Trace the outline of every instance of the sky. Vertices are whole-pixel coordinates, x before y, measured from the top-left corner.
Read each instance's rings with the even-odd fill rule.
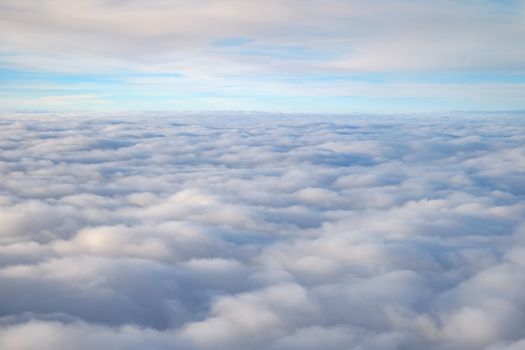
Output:
[[[445,0],[441,1],[419,0],[277,0],[257,1],[235,0],[74,0],[0,0],[0,104],[4,110],[82,110],[105,111],[142,110],[232,110],[282,112],[319,112],[338,113],[361,112],[423,112],[461,110],[525,110],[525,0]]]
[[[13,350],[320,350],[524,350],[525,342],[525,1],[519,0],[192,0],[0,0],[0,349]]]
[[[66,113],[62,112],[22,113],[0,113],[0,350],[247,350],[521,350],[525,348],[525,121],[521,113],[474,113],[401,116],[315,116],[254,113]]]

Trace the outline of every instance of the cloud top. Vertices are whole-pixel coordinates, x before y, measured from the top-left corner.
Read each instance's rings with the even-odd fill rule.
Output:
[[[95,116],[48,114],[6,114],[1,117],[0,200],[0,347],[4,349],[90,349],[98,347],[117,349],[437,349],[519,350],[524,345],[525,301],[522,291],[525,280],[525,213],[523,181],[525,158],[523,117],[517,114],[459,114],[451,116],[392,117],[366,116],[338,117],[249,114]]]

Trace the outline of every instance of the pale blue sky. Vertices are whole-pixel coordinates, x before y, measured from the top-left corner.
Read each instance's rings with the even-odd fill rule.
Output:
[[[361,0],[270,0],[266,1],[216,0],[183,1],[151,0],[112,1],[0,0],[0,103],[3,109],[92,110],[259,110],[281,112],[403,112],[465,110],[506,110],[525,109],[525,1],[459,0],[455,1]]]

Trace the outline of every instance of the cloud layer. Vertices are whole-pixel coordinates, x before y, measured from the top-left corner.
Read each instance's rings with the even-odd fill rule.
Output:
[[[388,116],[319,117],[248,114],[93,116],[80,115],[4,114],[1,118],[0,199],[0,348],[5,349],[240,349],[459,349],[516,350],[525,347],[525,219],[525,126],[521,115]]]
[[[168,70],[198,75],[245,74],[250,72],[277,73],[311,70],[322,71],[381,71],[443,69],[475,69],[524,70],[525,50],[518,44],[525,33],[525,7],[523,2],[469,1],[392,1],[332,0],[326,1],[272,0],[268,1],[210,0],[188,2],[156,0],[152,1],[85,1],[65,2],[58,0],[32,1],[1,0],[1,50],[13,54],[2,59],[31,67],[72,70],[110,68],[137,68],[164,72]]]
[[[182,1],[150,0],[0,0],[0,105],[10,109],[117,110],[258,110],[282,112],[397,112],[465,110],[515,110],[524,108],[525,74],[525,48],[522,42],[525,35],[525,1],[465,0],[377,0],[373,1],[357,0],[208,0]]]

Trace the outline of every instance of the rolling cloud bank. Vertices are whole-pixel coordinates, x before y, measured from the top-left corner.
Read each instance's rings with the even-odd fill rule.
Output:
[[[253,350],[334,349],[377,350],[410,349],[525,350],[525,121],[521,114],[469,114],[414,116],[307,116],[255,114],[102,115],[26,114],[4,113],[0,118],[0,349],[97,349],[196,349]]]

